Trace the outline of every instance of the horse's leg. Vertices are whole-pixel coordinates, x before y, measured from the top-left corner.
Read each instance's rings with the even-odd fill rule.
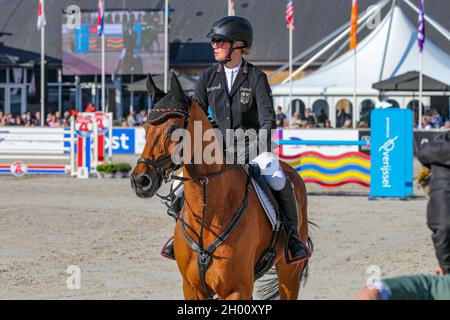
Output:
[[[252,300],[252,289],[253,287],[254,286],[250,285],[245,287],[240,287],[236,289],[222,297],[219,296],[220,299],[229,300]]]
[[[279,281],[280,299],[283,300],[297,300],[299,295],[301,275],[303,270],[304,262],[296,264],[287,264],[284,257],[281,257],[276,265],[276,269]]]
[[[200,292],[195,289],[188,281],[184,280],[183,281],[183,291],[185,300],[205,300],[208,298]]]

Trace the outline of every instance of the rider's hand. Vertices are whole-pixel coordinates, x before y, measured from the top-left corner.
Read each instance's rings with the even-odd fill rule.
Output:
[[[443,271],[441,267],[439,266],[434,269],[434,274],[438,276],[442,276],[443,275]]]

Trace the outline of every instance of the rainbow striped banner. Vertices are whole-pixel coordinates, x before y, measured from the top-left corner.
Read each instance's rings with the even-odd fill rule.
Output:
[[[362,152],[349,150],[348,146],[364,146],[369,144],[369,141],[347,140],[304,140],[292,135],[286,140],[283,136],[283,131],[279,130],[273,138],[280,145],[274,152],[280,159],[288,164],[296,170],[306,183],[314,183],[327,188],[333,188],[340,187],[347,184],[357,184],[370,189],[371,174],[370,176],[371,160],[370,156]],[[300,150],[292,152],[292,148],[287,152],[286,148],[290,146],[301,146]],[[327,136],[322,135],[318,138]]]
[[[306,183],[315,183],[327,188],[333,188],[342,186],[346,184],[358,184],[370,189],[370,156],[360,152],[347,152],[337,156],[330,156],[324,155],[318,152],[308,151],[291,156],[285,156],[279,153],[279,158],[287,163],[295,169],[299,173]]]

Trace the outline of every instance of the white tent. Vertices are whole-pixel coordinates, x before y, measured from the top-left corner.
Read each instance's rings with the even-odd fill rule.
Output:
[[[417,41],[417,27],[413,25],[399,7],[395,6],[380,23],[363,41],[358,44],[357,53],[357,92],[358,110],[364,101],[371,100],[374,104],[378,103],[379,92],[371,87],[375,83],[411,71],[420,71],[420,56]],[[335,118],[335,107],[337,102],[344,98],[352,102],[353,90],[354,59],[353,52],[349,51],[334,61],[314,72],[292,83],[293,99],[301,102],[308,107],[313,107],[314,103],[320,100],[320,107],[330,106],[330,119],[334,124]],[[428,39],[426,39],[424,53],[424,74],[444,83],[450,84],[450,56],[438,47]],[[289,83],[280,85],[273,86],[273,93],[276,105],[288,106]],[[407,103],[413,99],[411,92],[401,92],[390,95],[402,107],[406,107]],[[359,121],[359,111],[356,117]],[[426,93],[423,98],[428,98]]]

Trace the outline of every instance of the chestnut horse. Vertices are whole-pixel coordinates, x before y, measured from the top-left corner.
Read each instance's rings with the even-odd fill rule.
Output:
[[[272,229],[255,192],[249,183],[248,176],[243,166],[216,163],[212,164],[191,164],[185,163],[182,167],[184,184],[185,204],[174,230],[174,245],[176,262],[183,279],[183,290],[185,299],[207,299],[215,296],[221,299],[252,299],[255,277],[255,266],[272,239]],[[201,123],[202,133],[212,128],[210,121],[196,102],[188,99],[174,73],[171,78],[170,91],[168,95],[157,88],[149,75],[146,87],[156,105],[148,112],[149,119],[145,125],[146,143],[142,155],[132,173],[131,183],[138,197],[148,198],[154,196],[163,182],[171,180],[172,174],[178,167],[172,162],[171,155],[176,150],[178,143],[189,143],[194,149],[192,154],[202,154],[208,144],[217,143],[217,138],[207,144],[200,136],[201,143],[194,143],[194,122]],[[284,255],[284,232],[281,232],[275,243],[276,256],[274,262],[276,272],[271,272],[273,279],[267,281],[264,290],[265,298],[298,299],[302,276],[307,277],[307,260],[297,264],[287,264]],[[294,186],[298,207],[298,230],[303,242],[312,244],[308,236],[307,195],[304,182],[295,170],[285,163],[281,163],[285,174]],[[199,260],[218,238],[222,241],[210,256],[202,279]],[[170,134],[179,128],[185,128],[190,134],[189,141],[172,141]]]

